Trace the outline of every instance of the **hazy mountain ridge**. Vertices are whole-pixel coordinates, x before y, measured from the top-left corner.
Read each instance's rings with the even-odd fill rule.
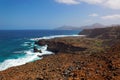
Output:
[[[81,29],[90,29],[99,28],[103,28],[108,27],[104,25],[99,23],[97,23],[90,25],[86,26],[82,26]]]
[[[63,26],[61,27],[55,28],[55,30],[75,30],[79,29],[79,27],[71,26]]]
[[[73,26],[64,26],[56,28],[55,30],[75,30],[88,29],[100,28],[104,28],[109,26],[102,25],[104,24],[96,23],[95,24],[83,26],[79,27]]]

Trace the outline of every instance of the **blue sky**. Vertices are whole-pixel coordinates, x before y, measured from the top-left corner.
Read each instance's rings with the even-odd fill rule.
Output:
[[[100,23],[108,25],[113,24],[119,24],[120,22],[120,4],[119,6],[120,0],[0,0],[0,29],[51,29],[56,27],[65,26],[63,25],[78,26],[89,25],[95,23]]]

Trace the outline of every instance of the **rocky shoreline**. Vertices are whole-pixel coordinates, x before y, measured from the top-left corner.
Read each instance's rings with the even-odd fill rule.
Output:
[[[71,37],[57,38],[45,40],[39,40],[38,42],[34,42],[37,44],[42,46],[47,44],[48,46],[48,50],[52,51],[57,54],[53,55],[46,56],[41,60],[39,60],[34,62],[28,63],[24,65],[11,68],[8,69],[0,72],[0,80],[119,80],[120,78],[120,43],[119,36],[120,32],[119,31],[120,29],[116,28],[108,29],[108,32],[105,34],[103,34],[104,33],[106,32],[105,28],[102,29],[103,30],[102,34],[99,32],[101,29],[99,31],[99,28],[96,32],[92,28],[92,32],[90,29],[90,33],[88,33],[84,30],[79,34],[83,34],[83,32],[87,34],[90,34],[86,37]],[[97,32],[100,34],[96,35],[93,37],[90,37]],[[116,37],[111,37],[111,35],[113,35]],[[102,37],[100,36],[106,36],[104,37],[106,38]],[[108,37],[106,37],[107,34]],[[117,29],[117,33],[116,31]]]

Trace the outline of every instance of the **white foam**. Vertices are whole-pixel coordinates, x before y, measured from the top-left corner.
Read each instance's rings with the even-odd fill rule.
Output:
[[[41,58],[37,56],[47,55],[50,54],[54,54],[52,52],[48,51],[47,50],[47,44],[46,46],[40,47],[40,51],[41,49],[42,53],[37,52],[35,54],[32,49],[31,49],[27,51],[23,51],[22,52],[26,53],[23,57],[19,57],[18,59],[10,59],[3,61],[5,62],[0,63],[0,71],[4,70],[11,67],[16,66],[22,65],[27,63],[33,61],[40,59],[42,59],[42,56]],[[33,41],[34,41],[42,39],[49,39],[61,37],[69,37],[80,36],[81,37],[86,35],[56,35],[54,36],[48,36],[39,38],[35,38],[29,39]],[[34,43],[26,42],[21,46],[29,46],[33,47],[34,45]],[[14,53],[22,53],[20,52],[22,51],[20,51],[17,52]],[[30,44],[32,45],[29,45]]]
[[[42,59],[42,56],[41,58],[37,56],[40,56],[50,54],[54,54],[51,52],[45,50],[47,50],[47,46],[45,46],[41,47],[41,49],[42,53],[36,52],[35,54],[32,49],[28,50],[29,51],[24,51],[26,54],[22,57],[17,58],[19,59],[10,59],[3,61],[5,62],[0,63],[0,71],[4,70],[11,67],[16,66],[22,65],[27,63],[33,61],[40,59]]]
[[[50,54],[53,54],[53,52],[47,51],[47,45],[46,45],[44,46],[43,46],[39,49],[37,50],[41,50],[42,53],[37,52],[33,52],[33,50],[31,48],[29,51],[25,51],[25,53],[29,54],[33,54],[39,56]]]
[[[30,47],[34,46],[34,43],[30,42],[25,42],[20,46],[32,46]]]
[[[31,55],[33,54],[29,55],[31,54],[26,54],[24,57],[16,59],[10,59],[3,61],[5,62],[0,63],[0,71],[1,71],[14,66],[17,66],[25,64],[34,60],[38,60],[39,59],[37,55]]]
[[[76,36],[82,37],[86,35],[55,35],[53,36],[48,36],[44,37],[36,38],[29,39],[33,41],[34,41],[42,39],[50,39],[62,37],[78,37]]]

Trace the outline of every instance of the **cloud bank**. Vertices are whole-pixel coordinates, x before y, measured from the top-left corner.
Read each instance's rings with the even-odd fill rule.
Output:
[[[111,9],[119,10],[120,8],[120,0],[55,0],[56,2],[66,4],[72,5],[76,5],[84,2],[85,3],[90,4],[103,6]]]
[[[107,20],[116,20],[120,19],[120,14],[116,14],[112,15],[103,16],[100,18]]]

